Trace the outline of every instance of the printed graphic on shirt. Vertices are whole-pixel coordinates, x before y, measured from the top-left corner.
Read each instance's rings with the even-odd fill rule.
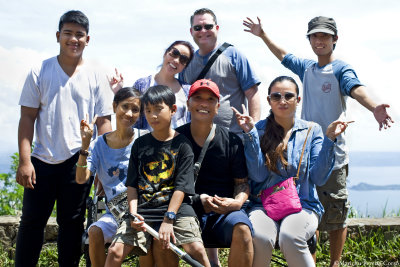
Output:
[[[327,82],[325,82],[322,86],[322,91],[325,93],[329,93],[332,89],[332,87],[331,83]]]
[[[112,178],[117,179],[122,182],[124,182],[123,181],[125,177],[126,176],[125,171],[123,168],[119,168],[118,164],[117,166],[112,167],[107,170],[108,175]],[[112,191],[113,195],[116,195],[116,188],[114,187],[113,186]]]
[[[171,197],[174,190],[174,182],[175,160],[176,152],[163,150],[156,154],[147,155],[143,153],[140,158],[139,169],[140,174],[144,179],[139,180],[139,189],[143,191],[140,197],[139,204],[150,207],[156,207],[162,205],[170,200]]]

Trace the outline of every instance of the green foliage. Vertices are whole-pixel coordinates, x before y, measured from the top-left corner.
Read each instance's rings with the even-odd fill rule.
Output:
[[[11,157],[12,161],[9,173],[0,173],[0,184],[2,185],[0,188],[0,215],[16,215],[17,211],[21,210],[22,206],[23,192],[24,191],[23,187],[18,184],[15,179],[16,173],[18,167],[19,161],[19,157],[18,153],[14,153]]]

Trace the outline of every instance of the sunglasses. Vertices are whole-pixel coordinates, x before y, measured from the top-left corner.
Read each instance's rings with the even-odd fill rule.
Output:
[[[179,58],[179,62],[183,65],[187,65],[188,64],[190,60],[189,57],[186,56],[181,54],[178,49],[174,48],[173,48],[169,51],[169,55],[173,58]]]
[[[282,99],[283,97],[286,102],[290,102],[294,101],[294,100],[296,96],[297,95],[291,92],[285,92],[283,96],[280,92],[274,92],[269,95],[270,100],[274,102],[280,102]]]
[[[205,30],[209,30],[213,29],[214,25],[215,24],[205,24],[204,26],[200,25],[194,25],[193,28],[194,31],[201,31],[203,28],[203,26]]]

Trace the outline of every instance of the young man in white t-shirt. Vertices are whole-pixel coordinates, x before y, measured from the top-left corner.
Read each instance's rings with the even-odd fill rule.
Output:
[[[21,220],[17,238],[16,253],[16,266],[36,266],[40,253],[43,241],[44,228],[57,200],[57,222],[59,226],[58,241],[58,261],[60,266],[78,266],[85,211],[85,201],[90,189],[91,181],[81,185],[75,182],[75,167],[79,154],[87,156],[89,151],[81,151],[80,122],[87,115],[92,118],[98,114],[96,124],[98,133],[102,134],[111,130],[110,116],[112,112],[112,93],[105,74],[97,73],[82,57],[83,51],[89,42],[88,32],[89,28],[88,18],[81,11],[68,11],[60,18],[59,29],[56,34],[60,49],[59,55],[43,61],[39,68],[33,68],[26,79],[19,103],[21,107],[21,117],[19,123],[18,137],[19,149],[19,166],[17,172],[16,179],[19,184],[25,187]],[[34,147],[31,154],[32,141],[34,133],[36,137]]]

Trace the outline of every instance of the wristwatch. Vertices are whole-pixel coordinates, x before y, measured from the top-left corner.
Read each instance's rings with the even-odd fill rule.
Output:
[[[166,212],[164,215],[164,217],[170,220],[171,220],[175,221],[176,219],[176,214],[173,212]]]
[[[86,156],[86,158],[89,154],[88,150],[81,150],[83,149],[79,150],[79,154],[83,156]]]

